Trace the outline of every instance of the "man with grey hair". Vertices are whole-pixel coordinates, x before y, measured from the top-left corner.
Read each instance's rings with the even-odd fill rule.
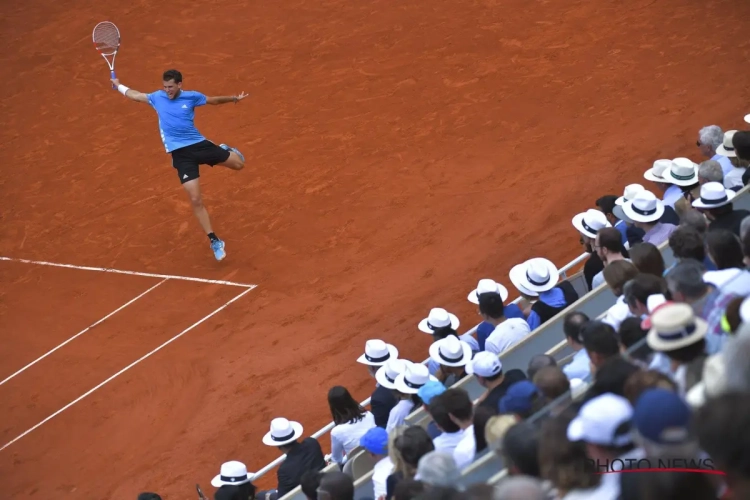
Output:
[[[526,476],[515,476],[503,480],[498,486],[493,496],[493,500],[547,500],[549,497],[542,485],[541,481],[532,477]]]
[[[722,165],[717,160],[708,160],[701,163],[698,170],[698,179],[700,186],[708,182],[718,182],[723,184],[724,176]]]
[[[437,487],[450,487],[460,489],[459,484],[461,481],[461,474],[451,454],[438,451],[433,451],[422,456],[419,460],[415,479],[423,483],[428,486]]]
[[[728,157],[721,155],[716,152],[719,147],[723,144],[724,137],[724,133],[720,127],[716,125],[710,125],[700,129],[698,139],[696,144],[699,148],[703,156],[718,162],[721,166],[724,175],[733,170],[734,167]]]
[[[691,306],[695,315],[708,322],[708,330],[705,337],[706,353],[710,355],[720,351],[727,339],[727,335],[724,331],[721,324],[724,313],[729,303],[738,296],[730,293],[724,293],[713,285],[705,281],[703,276],[705,272],[703,264],[692,259],[687,259],[677,264],[667,272],[666,277],[667,286],[672,297],[673,301],[687,304]]]
[[[706,234],[708,227],[708,221],[704,215],[699,211],[695,209],[689,209],[683,213],[680,223],[680,226],[684,226],[692,228],[698,231],[702,235]]]

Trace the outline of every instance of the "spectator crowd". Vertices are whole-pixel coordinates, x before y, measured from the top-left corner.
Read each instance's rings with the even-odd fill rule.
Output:
[[[279,449],[286,457],[277,470],[276,488],[257,492],[254,474],[240,461],[225,462],[212,482],[215,500],[279,499],[299,486],[305,498],[316,500],[353,500],[357,479],[369,477],[372,500],[453,499],[534,500],[750,499],[750,212],[734,207],[733,198],[750,180],[750,131],[725,131],[714,125],[699,130],[696,145],[704,160],[700,165],[685,157],[657,160],[644,174],[644,183],[627,185],[622,193],[599,197],[588,210],[573,217],[571,235],[577,234],[588,256],[582,269],[588,294],[608,286],[616,300],[600,317],[590,318],[575,305],[585,294],[563,278],[554,263],[538,256],[511,268],[508,278],[521,299],[510,303],[508,289],[493,279],[481,279],[468,295],[483,321],[468,334],[459,334],[459,318],[436,306],[415,328],[433,338],[426,364],[399,358],[399,348],[379,339],[368,340],[357,362],[374,378],[369,409],[360,405],[343,385],[330,388],[327,399],[334,426],[330,433],[330,454],[325,455],[318,440],[305,436],[301,423],[275,417],[261,443]],[[503,368],[502,355],[558,315],[569,353],[562,360],[541,352],[528,360],[527,370]],[[506,468],[492,483],[468,484],[462,471],[490,453]],[[481,387],[481,394],[472,398],[463,385],[472,376]],[[661,249],[671,252],[675,260],[667,268]],[[142,493],[139,500],[158,500],[156,493]],[[414,412],[422,412],[426,417],[415,423]]]

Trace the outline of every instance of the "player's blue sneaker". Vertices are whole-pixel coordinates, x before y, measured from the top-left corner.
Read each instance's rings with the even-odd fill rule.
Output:
[[[220,147],[225,150],[233,152],[239,156],[242,160],[244,162],[245,160],[244,155],[237,149],[229,146],[225,144],[220,144]]]
[[[211,248],[214,254],[217,261],[223,260],[226,256],[225,245],[223,241],[218,239],[211,242]]]

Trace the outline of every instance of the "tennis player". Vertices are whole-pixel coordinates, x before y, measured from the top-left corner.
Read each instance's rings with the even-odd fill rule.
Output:
[[[222,144],[218,146],[201,135],[194,125],[194,108],[208,104],[213,105],[239,102],[248,96],[244,92],[234,96],[208,97],[198,91],[182,90],[183,77],[181,73],[173,68],[163,73],[163,89],[147,94],[129,88],[121,84],[117,78],[111,80],[119,92],[133,101],[151,104],[158,116],[161,138],[166,150],[172,157],[172,163],[184,188],[190,199],[194,213],[209,239],[211,248],[216,259],[220,261],[226,257],[225,244],[213,231],[208,213],[202,201],[199,180],[199,165],[221,165],[234,170],[241,170],[244,166],[244,156],[235,148]]]

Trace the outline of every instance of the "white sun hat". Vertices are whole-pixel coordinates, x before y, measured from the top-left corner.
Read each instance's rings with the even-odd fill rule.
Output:
[[[610,224],[607,220],[603,212],[594,209],[590,209],[585,212],[575,215],[572,220],[573,227],[582,234],[591,238],[596,238],[597,233],[602,229],[606,227],[610,227]]]
[[[535,295],[550,290],[555,287],[559,280],[559,272],[556,266],[552,262],[547,259],[541,258],[534,258],[515,266],[511,269],[509,274],[511,282],[523,293],[530,295]]]
[[[733,146],[732,140],[734,135],[739,131],[735,130],[729,130],[724,133],[723,144],[716,149],[716,153],[723,156],[731,157],[735,157],[737,156]]]
[[[652,192],[645,190],[636,194],[634,198],[623,204],[622,208],[625,215],[628,219],[638,222],[643,222],[645,223],[658,221],[663,215],[665,210],[663,202],[657,198]]]
[[[254,478],[254,473],[248,473],[246,465],[238,461],[230,461],[222,464],[220,470],[220,474],[216,475],[211,481],[211,485],[217,488],[226,485],[241,485],[249,482]]]
[[[418,325],[418,329],[424,333],[433,334],[436,329],[441,328],[450,327],[454,330],[458,329],[460,322],[457,316],[441,308],[432,308],[427,318],[423,319]]]
[[[665,177],[669,180],[667,181],[678,186],[690,186],[698,183],[698,178],[697,174],[699,166],[687,158],[680,157],[672,160],[672,163],[669,170],[665,173]]]
[[[750,114],[746,114],[748,115],[745,115],[744,120],[746,123],[750,123]]]
[[[263,444],[274,447],[282,446],[295,441],[301,437],[303,433],[303,427],[299,422],[290,421],[285,418],[276,418],[271,421],[270,430],[262,439]]]
[[[717,182],[709,182],[702,185],[700,191],[700,198],[693,201],[692,206],[701,209],[710,209],[724,206],[731,203],[736,194],[733,190],[725,189],[724,184]]]
[[[615,201],[615,205],[621,205],[630,200],[639,192],[645,190],[645,187],[640,184],[630,184],[625,187],[623,196],[618,197]]]
[[[438,364],[451,367],[456,367],[465,366],[472,358],[472,350],[469,344],[460,340],[456,337],[452,335],[431,344],[429,350],[430,358]]]
[[[659,159],[654,162],[652,168],[648,170],[644,173],[644,178],[650,181],[660,183],[669,183],[671,182],[666,175],[671,167],[672,163],[672,160],[666,159]]]
[[[707,323],[703,319],[696,317],[691,306],[682,303],[666,304],[657,309],[650,317],[651,327],[647,335],[647,345],[655,351],[667,352],[691,345],[705,337],[708,329]]]
[[[426,365],[419,363],[411,363],[403,373],[399,374],[395,380],[395,390],[404,394],[417,394],[418,390],[430,380],[437,381],[439,382],[437,378],[429,374],[429,370]]]
[[[398,357],[398,348],[379,339],[366,340],[365,351],[357,360],[357,362],[363,364],[371,366],[381,366],[390,359],[394,359]]]
[[[494,293],[500,295],[501,300],[505,302],[509,295],[508,290],[502,285],[491,279],[483,279],[479,281],[476,289],[471,291],[468,296],[468,301],[474,304],[479,304],[479,295],[487,293]]]
[[[379,385],[388,389],[395,389],[395,381],[399,374],[403,373],[411,363],[410,361],[399,359],[391,359],[378,369],[375,376],[376,381]]]

